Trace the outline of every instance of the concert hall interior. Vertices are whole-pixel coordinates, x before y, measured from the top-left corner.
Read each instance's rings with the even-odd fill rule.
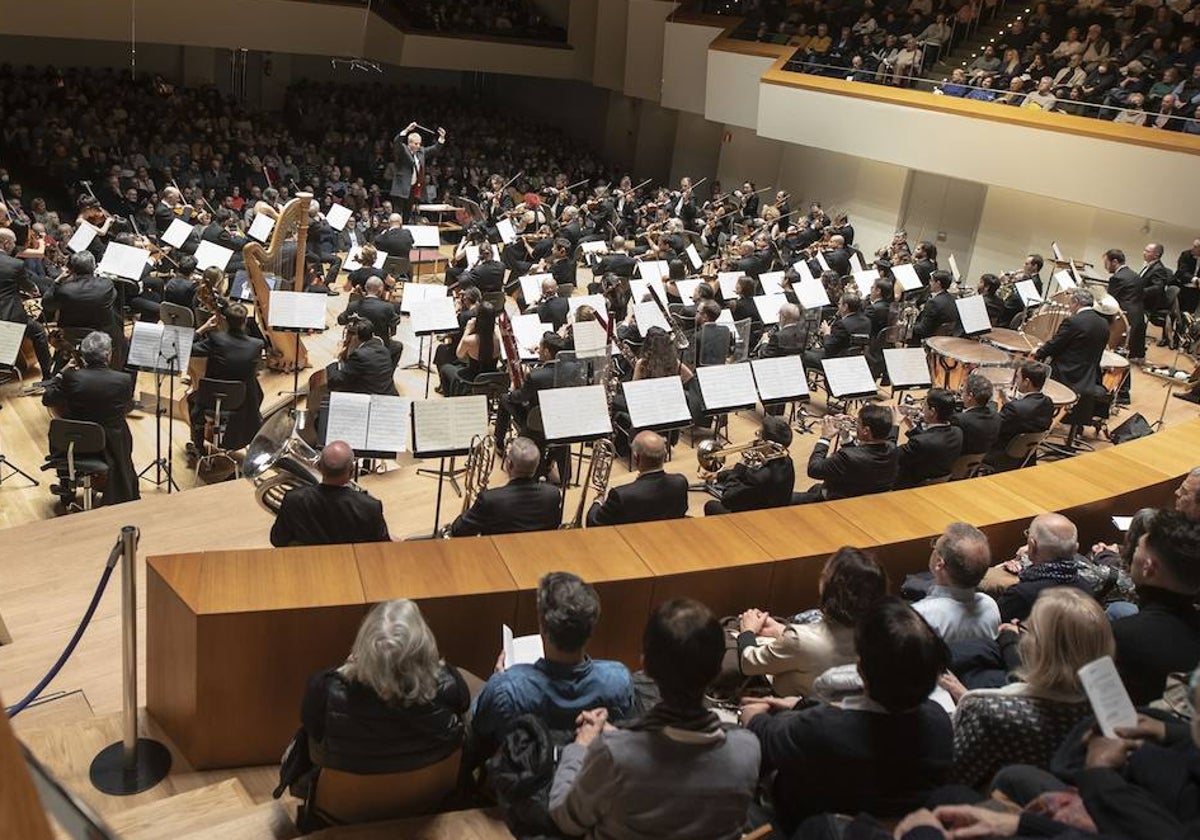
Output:
[[[715,838],[1182,838],[1200,830],[1191,723],[1200,655],[1200,164],[1200,2],[1191,0],[423,0],[211,0],[207,3],[46,1],[0,12],[0,671],[0,838],[159,838]]]

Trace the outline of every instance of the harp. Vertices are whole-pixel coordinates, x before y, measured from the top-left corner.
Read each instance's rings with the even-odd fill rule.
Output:
[[[268,319],[272,287],[282,291],[305,291],[305,254],[311,193],[300,192],[284,206],[277,219],[269,243],[266,247],[256,242],[247,243],[243,250],[244,263],[254,296],[256,317],[262,332],[267,341],[267,367],[273,371],[290,372],[309,367],[307,353],[303,343],[296,343],[294,334],[271,330],[268,326]]]

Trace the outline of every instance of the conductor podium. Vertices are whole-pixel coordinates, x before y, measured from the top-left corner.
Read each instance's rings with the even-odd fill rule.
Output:
[[[373,604],[393,597],[418,601],[446,661],[485,677],[492,672],[503,623],[522,636],[537,631],[535,595],[539,576],[554,569],[574,572],[597,587],[603,610],[589,653],[638,667],[642,629],[654,604],[683,594],[703,600],[718,615],[735,614],[753,605],[786,614],[816,604],[819,574],[826,557],[843,544],[874,551],[895,582],[928,566],[929,541],[953,521],[971,521],[988,535],[996,552],[1015,550],[1031,517],[1055,509],[1068,515],[1088,540],[1119,541],[1111,515],[1129,515],[1141,507],[1171,505],[1172,491],[1192,464],[1178,453],[1200,451],[1200,419],[1110,449],[1015,472],[859,498],[698,519],[489,537],[305,548],[223,551],[149,557],[147,577],[147,708],[194,768],[276,764],[299,723],[299,708],[307,676],[344,662],[362,617]]]

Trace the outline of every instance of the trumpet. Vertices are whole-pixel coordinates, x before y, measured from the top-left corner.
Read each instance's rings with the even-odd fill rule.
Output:
[[[740,454],[743,463],[752,468],[757,468],[772,460],[785,457],[788,453],[787,448],[776,442],[762,439],[757,439],[748,443],[722,447],[717,441],[710,439],[701,442],[697,447],[697,458],[700,472],[715,473],[723,467],[728,456],[732,454]]]
[[[857,422],[854,417],[847,415],[835,415],[833,418],[836,424],[836,432],[831,442],[826,457],[832,456],[840,446],[853,442],[856,436],[857,428]]]

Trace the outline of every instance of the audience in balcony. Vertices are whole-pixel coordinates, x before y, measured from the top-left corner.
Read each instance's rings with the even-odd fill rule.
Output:
[[[533,0],[384,0],[385,5],[393,7],[403,15],[405,24],[415,28],[471,36],[480,34],[497,37],[565,42],[567,33],[562,27],[549,22]]]

